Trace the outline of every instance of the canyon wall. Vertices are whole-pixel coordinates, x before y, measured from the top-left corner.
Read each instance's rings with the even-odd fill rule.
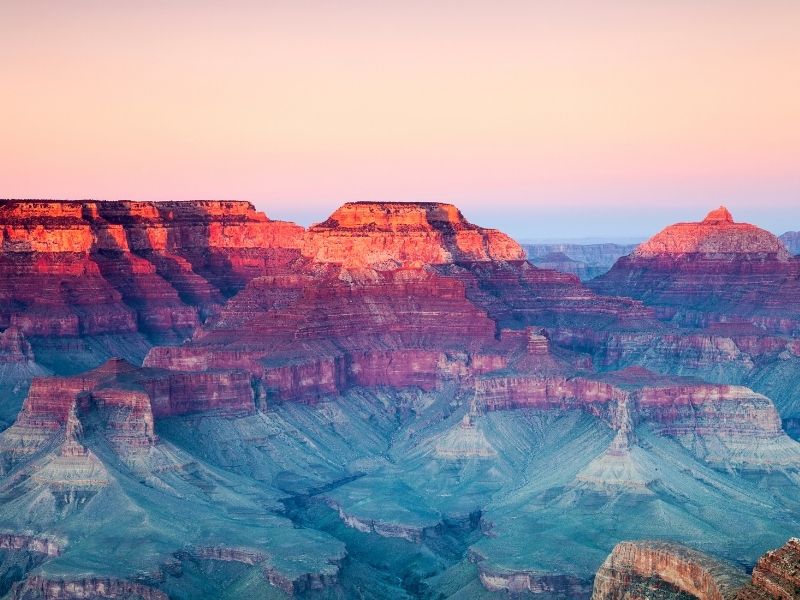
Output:
[[[749,580],[744,571],[688,547],[670,542],[654,541],[620,542],[613,550],[595,577],[592,600],[633,600],[637,598],[661,598],[665,600],[689,597],[704,600],[791,600],[800,597],[800,540],[792,537],[784,546],[766,553],[758,561]]]
[[[637,542],[622,542],[616,546],[596,575],[592,600],[618,600],[648,597],[662,588],[665,592],[663,598],[681,598],[682,593],[699,600],[733,600],[738,590],[746,582],[746,575],[737,569],[685,546],[668,542],[651,541]]]
[[[282,270],[298,258],[304,229],[291,224],[269,220],[249,203],[229,201],[204,201],[159,203],[120,201],[24,201],[8,200],[0,202],[0,327],[15,326],[27,336],[70,336],[141,331],[148,334],[185,337],[198,325],[198,312],[224,300],[255,276]]]

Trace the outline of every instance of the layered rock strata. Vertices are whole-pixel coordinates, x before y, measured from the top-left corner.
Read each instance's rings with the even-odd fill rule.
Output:
[[[791,538],[785,545],[762,556],[758,561],[753,571],[751,581],[736,595],[736,600],[765,600],[769,599],[790,600],[800,597],[800,539]]]
[[[734,600],[737,592],[746,581],[746,575],[738,569],[685,546],[669,542],[655,541],[622,542],[617,545],[599,570],[595,578],[592,600],[617,600],[652,597],[671,598],[696,598],[700,600]]]
[[[303,254],[316,262],[341,264],[350,269],[367,268],[379,270],[390,270],[402,267],[418,268],[423,266],[476,261],[524,261],[524,253],[519,245],[506,235],[496,230],[483,228],[469,223],[455,206],[441,203],[402,203],[356,202],[344,204],[325,221],[309,228],[303,248]]]
[[[271,221],[246,202],[212,201],[159,203],[118,201],[5,201],[0,204],[0,327],[16,326],[28,336],[70,336],[141,331],[150,334],[186,336],[198,325],[198,313],[240,289],[251,277],[281,270],[298,258],[303,229],[293,224]]]
[[[715,323],[748,323],[772,333],[790,334],[800,332],[800,306],[796,301],[800,288],[800,260],[792,257],[782,242],[771,233],[746,223],[736,223],[725,207],[711,212],[702,222],[674,224],[639,246],[629,255],[619,259],[610,271],[589,284],[592,289],[604,294],[629,296],[643,301],[654,308],[658,317],[683,325],[702,327]]]
[[[779,238],[793,255],[800,255],[800,232],[796,231],[790,231],[782,234]]]
[[[92,371],[76,377],[50,377],[34,379],[22,408],[14,424],[0,435],[0,465],[6,471],[61,436],[67,436],[61,455],[78,457],[80,461],[94,460],[77,439],[85,424],[93,430],[98,430],[111,446],[122,455],[133,454],[154,446],[157,441],[154,422],[156,418],[210,411],[225,414],[252,414],[256,409],[254,390],[250,374],[239,371],[183,372],[138,368],[121,360],[112,360]]]
[[[133,582],[118,579],[102,577],[88,577],[77,579],[62,579],[33,575],[20,582],[15,584],[10,593],[10,599],[15,600],[83,600],[106,599],[135,600],[170,600],[166,594],[154,588]]]
[[[784,546],[766,553],[758,561],[749,580],[743,571],[729,564],[682,545],[671,542],[653,541],[622,542],[617,545],[596,574],[591,600],[620,600],[640,598],[657,598],[665,600],[692,598],[703,600],[791,600],[800,597],[800,540],[792,537]]]

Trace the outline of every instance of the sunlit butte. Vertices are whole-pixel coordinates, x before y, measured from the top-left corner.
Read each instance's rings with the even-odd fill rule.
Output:
[[[569,2],[290,2],[31,2],[3,8],[0,24],[0,138],[0,197],[180,199],[201,198],[248,198],[271,216],[305,223],[321,220],[346,200],[439,200],[458,204],[472,221],[501,228],[520,238],[650,235],[666,222],[695,219],[722,202],[740,218],[778,232],[800,228],[800,3],[790,1],[740,2]]]

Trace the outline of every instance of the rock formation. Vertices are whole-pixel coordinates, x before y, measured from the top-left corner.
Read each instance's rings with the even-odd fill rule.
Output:
[[[747,323],[770,332],[790,334],[800,329],[800,309],[796,301],[800,288],[800,260],[791,257],[783,243],[771,233],[749,224],[735,222],[726,208],[721,207],[711,212],[702,222],[673,224],[637,247],[629,256],[619,259],[610,271],[589,284],[591,288],[603,294],[624,295],[639,299],[654,308],[658,317],[684,325],[704,327],[714,323]]]
[[[618,600],[638,598],[696,598],[700,600],[732,600],[738,590],[746,580],[746,575],[734,567],[679,544],[655,541],[623,542],[616,546],[596,575],[592,600]]]
[[[669,542],[655,541],[622,542],[616,546],[596,575],[592,600],[618,600],[640,598],[657,598],[667,600],[683,598],[695,598],[701,600],[764,600],[771,599],[790,600],[800,597],[800,540],[792,538],[784,546],[766,553],[758,561],[749,580],[743,571],[729,564],[682,545]]]
[[[24,581],[15,585],[10,594],[11,600],[80,600],[105,599],[144,600],[168,600],[168,595],[148,586],[119,579],[91,577],[76,579],[55,579],[38,576],[30,576]]]
[[[35,361],[33,351],[29,342],[18,328],[12,326],[4,330],[0,335],[0,363],[30,363]]]
[[[325,221],[310,228],[303,247],[303,254],[316,262],[341,264],[350,269],[367,268],[381,270],[474,261],[524,261],[524,253],[519,245],[506,235],[496,230],[482,228],[469,223],[455,206],[441,203],[402,203],[356,202],[344,204]]]
[[[0,205],[0,272],[0,327],[15,325],[28,336],[70,336],[141,331],[149,334],[186,336],[196,327],[198,310],[222,301],[255,276],[281,270],[298,257],[303,229],[288,223],[270,221],[246,202],[211,201],[166,203],[85,201],[4,201]]]
[[[674,225],[641,246],[590,286],[569,274],[535,267],[507,235],[469,223],[453,205],[434,203],[348,203],[308,230],[268,219],[247,203],[219,201],[177,203],[6,201],[0,207],[0,391],[5,392],[2,417],[20,414],[0,435],[0,529],[0,550],[18,553],[0,564],[0,581],[15,582],[14,597],[189,597],[195,591],[248,599],[264,584],[301,596],[329,586],[331,597],[475,597],[494,590],[586,599],[595,572],[616,542],[637,535],[724,546],[724,554],[750,565],[786,531],[799,525],[800,445],[785,434],[781,418],[800,417],[794,383],[800,368],[800,344],[796,339],[797,261],[767,232],[736,222],[721,208],[701,223]],[[726,594],[715,563],[680,547],[654,543],[619,547],[602,583],[611,597],[631,597],[657,580],[663,597]],[[786,558],[781,553],[757,566],[761,585],[783,586]],[[58,551],[26,560],[50,532],[59,533]]]
[[[759,559],[753,571],[751,581],[736,595],[736,600],[762,600],[773,599],[788,600],[800,597],[800,539],[792,538],[783,546],[767,553]]]

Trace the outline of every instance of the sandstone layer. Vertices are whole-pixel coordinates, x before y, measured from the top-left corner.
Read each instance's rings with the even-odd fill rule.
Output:
[[[788,600],[800,597],[800,539],[792,538],[783,546],[767,553],[759,559],[752,573],[751,581],[736,595],[736,600],[764,600],[771,599]]]
[[[666,600],[685,598],[695,598],[701,600],[789,600],[800,597],[800,540],[793,538],[781,547],[768,552],[759,559],[749,580],[744,572],[729,564],[682,545],[663,541],[622,542],[616,546],[596,575],[592,600],[617,600],[641,598],[658,598]]]
[[[163,203],[119,201],[29,201],[5,200],[0,205],[0,327],[15,325],[27,336],[69,336],[140,331],[150,334],[188,335],[197,326],[199,313],[241,288],[252,277],[283,269],[299,256],[303,230],[293,224],[271,221],[246,202],[222,201],[173,202]]]
[[[673,598],[687,597],[702,600],[732,600],[746,580],[746,575],[736,568],[682,545],[668,542],[644,541],[640,542],[623,542],[617,545],[596,575],[592,597],[593,600],[617,600],[652,597]],[[664,593],[660,596],[656,596],[660,591]]]
[[[701,222],[672,225],[639,246],[629,256],[619,259],[609,272],[588,284],[595,290],[604,294],[624,295],[639,299],[654,308],[658,317],[684,325],[702,328],[714,323],[746,323],[770,332],[785,334],[797,333],[800,322],[800,307],[796,301],[800,288],[800,260],[792,257],[781,241],[771,233],[746,223],[736,223],[725,208],[713,211]]]

